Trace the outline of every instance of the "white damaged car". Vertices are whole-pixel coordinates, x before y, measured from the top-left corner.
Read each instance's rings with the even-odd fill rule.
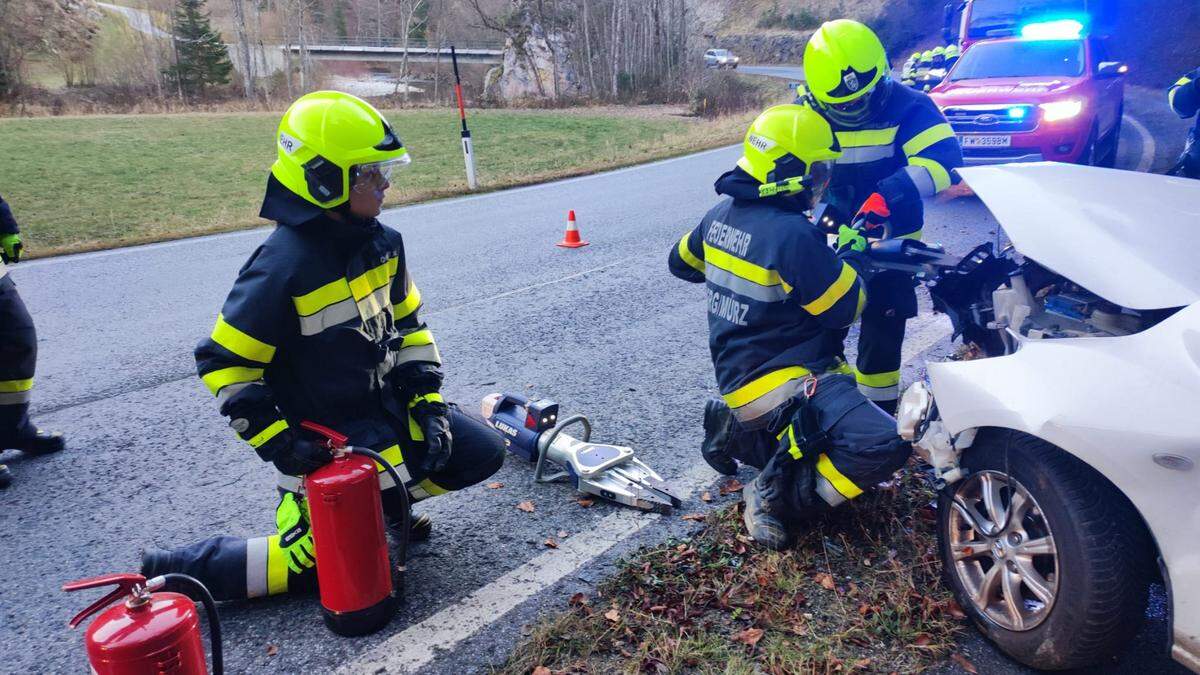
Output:
[[[964,169],[961,175],[997,218],[1012,244],[1001,251],[986,243],[962,259],[916,242],[901,242],[872,251],[881,268],[914,270],[977,358],[928,365],[928,381],[913,385],[904,395],[898,417],[901,432],[933,468],[939,487],[939,546],[948,584],[976,626],[1009,656],[1036,669],[1065,669],[1092,666],[1124,650],[1144,619],[1150,583],[1161,580],[1169,597],[1171,654],[1186,667],[1200,673],[1200,181],[1096,168],[1049,163]]]

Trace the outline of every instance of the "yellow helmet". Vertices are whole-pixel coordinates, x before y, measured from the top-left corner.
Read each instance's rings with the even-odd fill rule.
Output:
[[[890,65],[884,47],[876,34],[865,25],[856,21],[841,19],[823,24],[811,37],[806,47],[804,58],[804,70],[808,86],[817,102],[834,122],[853,127],[869,119],[890,93]]]
[[[841,156],[841,148],[829,123],[818,113],[808,106],[788,104],[771,107],[760,114],[747,131],[744,142],[744,156],[737,162],[740,168],[761,183],[760,195],[765,196],[792,194],[812,187],[811,178],[817,165],[834,160]]]
[[[276,138],[278,155],[271,169],[274,177],[287,189],[320,207],[330,209],[346,202],[356,175],[375,168],[386,177],[393,168],[408,164],[410,157],[402,142],[378,110],[358,97],[337,91],[319,91],[302,96],[291,105],[281,120]]]

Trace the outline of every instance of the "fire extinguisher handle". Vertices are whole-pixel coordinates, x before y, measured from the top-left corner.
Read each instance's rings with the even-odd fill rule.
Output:
[[[146,578],[140,574],[124,573],[97,576],[67,583],[62,586],[62,590],[68,592],[114,585],[118,587],[95,602],[79,613],[67,623],[71,628],[75,628],[86,619],[122,597],[132,594],[136,588],[146,584]]]
[[[345,448],[349,440],[347,436],[321,424],[308,420],[301,421],[301,427],[306,430],[322,436],[326,438],[326,447],[331,450]]]

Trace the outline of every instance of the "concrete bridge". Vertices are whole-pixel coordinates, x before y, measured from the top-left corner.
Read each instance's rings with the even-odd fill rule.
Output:
[[[406,48],[401,39],[317,39],[305,47],[311,59],[331,61],[352,61],[397,62],[404,60],[406,50],[408,62],[420,62],[449,61],[451,54],[450,45],[431,45],[422,41],[410,40]],[[503,58],[503,42],[492,42],[456,48],[459,61],[465,63],[500,63]],[[299,54],[302,48],[297,44],[282,44],[278,47],[283,51]]]

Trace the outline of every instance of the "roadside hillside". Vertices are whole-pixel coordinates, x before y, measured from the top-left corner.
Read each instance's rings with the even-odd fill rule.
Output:
[[[840,0],[691,0],[695,30],[702,44],[728,48],[752,63],[799,63],[802,59],[804,47],[813,30],[826,21],[839,18],[852,18],[868,24],[878,31],[893,58],[941,31],[943,0],[859,0],[855,2]]]

